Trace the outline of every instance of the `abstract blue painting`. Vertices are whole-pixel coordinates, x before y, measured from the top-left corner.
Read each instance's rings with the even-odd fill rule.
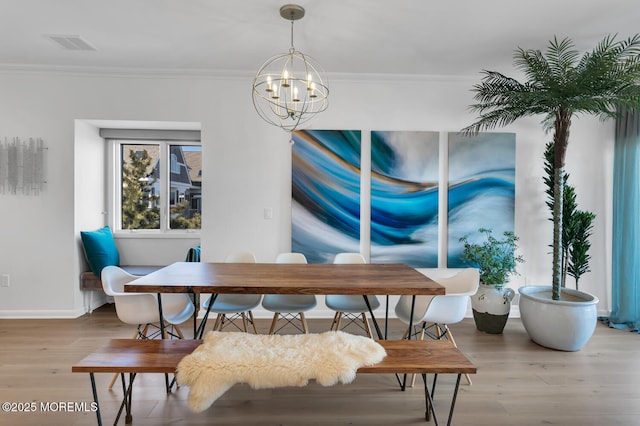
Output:
[[[438,193],[439,171],[439,133],[424,131],[373,131],[371,138],[371,263],[405,263],[413,267],[436,267],[438,263]]]
[[[336,253],[343,252],[360,252],[360,203],[361,131],[302,130],[293,132],[292,163],[292,251],[302,253],[306,256],[309,263],[331,263]]]
[[[466,266],[461,260],[463,246],[458,240],[467,234],[470,242],[480,242],[478,228],[491,229],[494,236],[499,239],[505,231],[514,232],[515,181],[515,133],[483,133],[473,136],[466,136],[456,133],[449,133],[449,175],[448,198],[448,266],[453,268]]]

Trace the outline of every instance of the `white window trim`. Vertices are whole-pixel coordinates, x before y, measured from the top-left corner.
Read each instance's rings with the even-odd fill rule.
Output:
[[[170,169],[169,145],[183,145],[202,146],[199,142],[171,140],[148,140],[120,139],[107,139],[107,146],[107,203],[109,215],[109,224],[115,237],[130,238],[147,238],[162,237],[189,238],[200,237],[201,229],[169,229],[169,214],[168,210]],[[121,228],[121,204],[116,200],[121,200],[121,193],[120,178],[122,170],[121,152],[119,148],[121,144],[150,145],[160,145],[159,161],[168,169],[165,173],[160,173],[160,186],[161,196],[165,201],[161,202],[160,217],[160,229],[138,229],[130,230]]]

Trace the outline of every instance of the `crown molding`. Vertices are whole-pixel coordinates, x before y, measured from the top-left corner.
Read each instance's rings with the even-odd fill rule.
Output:
[[[255,78],[255,72],[244,70],[184,69],[156,69],[134,68],[64,66],[44,65],[14,64],[0,64],[0,72],[7,73],[44,75],[56,74],[61,75],[119,77],[152,78],[184,78],[244,80]],[[479,79],[477,75],[438,75],[416,74],[356,73],[329,73],[327,75],[329,81],[346,81],[351,83],[359,81],[365,82],[378,81],[429,82],[475,82]]]

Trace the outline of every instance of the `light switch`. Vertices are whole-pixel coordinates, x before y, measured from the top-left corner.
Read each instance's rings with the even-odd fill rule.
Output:
[[[268,220],[273,218],[273,209],[271,208],[264,208],[264,219],[266,219]]]

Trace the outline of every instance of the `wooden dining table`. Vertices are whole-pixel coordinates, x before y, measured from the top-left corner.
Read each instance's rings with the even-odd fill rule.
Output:
[[[405,264],[298,264],[177,262],[124,285],[125,292],[144,293],[157,293],[160,313],[160,323],[163,328],[161,293],[187,293],[195,296],[204,293],[211,293],[214,298],[220,294],[263,294],[362,295],[369,309],[379,338],[384,338],[378,325],[366,295],[445,295],[445,288],[438,283]],[[194,337],[201,337],[209,310],[207,310],[198,330],[194,332]],[[213,303],[213,299],[209,305],[209,309]]]

